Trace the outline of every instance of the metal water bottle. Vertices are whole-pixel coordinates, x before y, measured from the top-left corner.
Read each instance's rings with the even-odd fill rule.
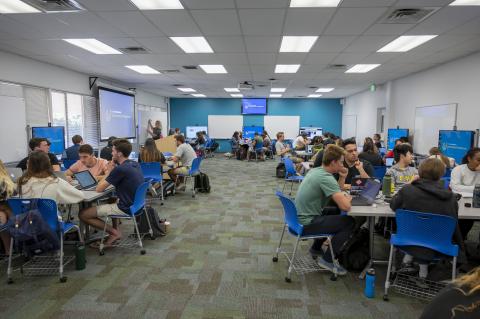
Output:
[[[371,268],[367,271],[365,279],[365,288],[364,293],[367,298],[374,298],[375,294],[375,270],[372,268]]]
[[[85,269],[86,260],[85,255],[85,245],[81,243],[79,244],[77,244],[75,248],[75,258],[76,270],[81,270]]]
[[[383,179],[382,192],[385,197],[390,197],[392,194],[391,186],[392,184],[392,177],[389,175],[385,175]]]
[[[473,195],[472,206],[475,208],[480,208],[480,184],[476,184],[474,188]]]

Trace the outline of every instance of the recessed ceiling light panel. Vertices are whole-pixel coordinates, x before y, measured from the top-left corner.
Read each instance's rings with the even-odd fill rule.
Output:
[[[271,88],[271,92],[274,93],[284,93],[286,90],[286,88]]]
[[[102,42],[95,39],[62,39],[65,41],[95,54],[122,54],[121,52],[109,46]]]
[[[191,94],[192,96],[197,97],[206,97],[206,95],[202,94]]]
[[[451,6],[480,6],[480,0],[457,0],[449,4]]]
[[[282,97],[282,94],[270,94],[269,97],[272,98],[278,98]]]
[[[295,73],[299,70],[300,66],[300,64],[277,64],[275,68],[275,73]]]
[[[176,88],[179,90],[183,92],[196,92],[196,90],[192,88],[178,87],[180,88]]]
[[[237,93],[241,91],[237,88],[224,88],[225,91],[231,93]]]
[[[345,73],[366,73],[380,66],[380,64],[358,64],[356,65],[355,65],[346,71]]]
[[[318,36],[283,36],[280,49],[280,52],[309,52],[314,44],[318,38]]]
[[[314,92],[321,93],[326,93],[330,92],[334,90],[334,88],[319,88]]]
[[[242,98],[243,96],[243,94],[231,94],[230,93],[231,97],[238,98]]]
[[[0,13],[5,14],[27,13],[37,13],[41,12],[41,11],[19,0],[0,0]]]
[[[170,39],[176,43],[184,52],[189,53],[212,53],[214,52],[207,41],[204,37],[170,37]]]
[[[160,74],[160,72],[154,69],[147,65],[126,65],[125,67],[130,69],[136,72],[143,74]]]
[[[322,96],[322,94],[310,94],[306,97],[311,98],[318,98]]]
[[[221,74],[228,73],[224,66],[222,65],[199,65],[199,67],[203,69],[206,73],[211,74]]]
[[[183,5],[181,4],[179,0],[130,0],[131,2],[141,10],[157,10],[178,9],[184,9]]]
[[[303,8],[308,7],[337,7],[342,0],[291,0],[290,5],[290,7],[299,7]]]
[[[412,36],[401,36],[386,45],[376,52],[406,52],[438,36],[436,35],[416,35]]]

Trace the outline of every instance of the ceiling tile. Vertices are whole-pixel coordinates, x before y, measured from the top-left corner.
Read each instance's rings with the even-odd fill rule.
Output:
[[[152,37],[144,38],[136,37],[136,41],[149,50],[153,53],[181,53],[183,52],[173,41],[166,37]]]
[[[344,0],[340,3],[340,7],[385,7],[393,5],[397,0],[361,0],[363,1],[355,0]]]
[[[137,11],[126,11],[122,12],[102,12],[96,13],[101,17],[109,23],[115,27],[119,29],[124,33],[130,36],[148,37],[165,36],[162,32],[143,15]]]
[[[250,64],[268,64],[277,59],[277,54],[275,53],[249,53],[248,55],[248,59]]]
[[[165,10],[161,11],[145,11],[144,13],[149,19],[153,23],[160,28],[161,31],[168,36],[202,36],[201,32],[197,26],[195,22],[190,16],[186,10]]]
[[[373,24],[365,33],[365,35],[401,35],[406,32],[410,29],[416,25],[412,24]]]
[[[308,8],[302,9],[298,8],[288,9],[283,35],[302,36],[320,35],[328,23],[335,12],[334,8]]]
[[[455,35],[457,36],[449,35],[441,35],[437,37],[412,50],[416,52],[421,51],[436,52],[447,49],[451,47],[466,41],[470,39],[474,39],[476,37],[473,35]]]
[[[182,0],[183,5],[188,9],[230,9],[235,8],[235,5],[234,0]]]
[[[432,6],[437,7],[444,6],[449,4],[454,1],[452,0],[398,0],[396,4],[396,6],[412,6],[416,7],[421,6]]]
[[[321,36],[316,42],[311,51],[317,53],[326,52],[324,53],[336,52],[338,53],[343,51],[357,36]]]
[[[396,38],[396,36],[360,36],[351,43],[343,52],[374,52],[381,48]]]
[[[278,52],[280,47],[281,41],[281,37],[252,37],[246,36],[245,39],[246,48],[248,53],[266,53],[264,52],[271,53]]]
[[[87,9],[91,11],[125,11],[138,10],[138,8],[129,1],[127,0],[75,0]]]
[[[9,38],[39,39],[46,38],[48,37],[48,33],[42,32],[38,28],[34,28],[24,23],[15,20],[11,18],[6,15],[0,15],[0,30],[4,31],[14,36]]]
[[[241,35],[240,24],[239,25],[237,14],[235,10],[193,10],[192,14],[195,20],[198,24],[200,28],[204,35],[209,36],[234,35]]]
[[[198,64],[223,64],[228,70],[227,65],[244,65],[248,64],[247,55],[244,53],[216,53],[214,54],[196,54],[191,56]]]
[[[384,52],[380,53],[374,52],[366,57],[360,61],[359,62],[359,63],[364,64],[383,64],[392,59],[401,55],[403,53],[392,53],[390,52],[386,53]]]
[[[408,31],[408,34],[413,35],[418,35],[441,34],[461,25],[474,18],[480,16],[480,7],[446,7],[441,9],[415,27]]]
[[[327,28],[324,34],[327,35],[360,35],[370,26],[386,12],[387,8],[339,8],[334,16],[332,21]]]
[[[304,63],[307,65],[314,65],[318,64],[322,65],[326,64],[330,64],[335,57],[337,57],[338,53],[309,53]]]
[[[288,6],[289,0],[236,0],[237,7],[240,8],[285,8]]]
[[[228,70],[229,74],[236,75],[250,75],[250,68],[248,64],[244,64],[246,65],[230,65],[228,66]],[[227,87],[226,85],[225,87]]]
[[[214,51],[214,52],[219,53],[226,53],[245,52],[246,50],[242,36],[207,36],[207,40],[210,45]]]
[[[282,35],[282,28],[285,15],[285,10],[277,9],[259,9],[251,10],[247,9],[239,10],[240,20],[244,36],[245,35],[278,35],[278,36]]]
[[[464,24],[453,29],[446,34],[450,35],[468,35],[472,34],[479,35],[480,33],[480,17],[472,20]]]
[[[356,64],[361,63],[359,62],[370,54],[366,53],[362,52],[363,53],[342,53],[337,56],[332,62],[334,64]]]

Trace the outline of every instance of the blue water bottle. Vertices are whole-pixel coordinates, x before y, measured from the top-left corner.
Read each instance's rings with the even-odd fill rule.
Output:
[[[375,270],[372,268],[371,268],[367,271],[365,279],[365,288],[364,293],[367,298],[374,298],[375,294]]]

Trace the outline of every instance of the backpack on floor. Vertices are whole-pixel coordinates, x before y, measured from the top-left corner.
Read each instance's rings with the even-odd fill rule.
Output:
[[[154,235],[150,238],[155,238],[166,235],[165,228],[165,223],[164,225],[165,220],[160,219],[157,211],[152,207],[147,207],[146,212],[136,217],[138,227],[140,234],[149,234],[149,227],[147,219],[148,218]]]
[[[210,186],[209,179],[208,175],[205,174],[200,172],[199,174],[195,176],[195,189],[198,189],[199,192],[204,193],[210,193]]]
[[[173,196],[175,193],[175,185],[173,181],[169,180],[164,180],[163,183],[163,194],[164,198],[165,198],[169,196]]]
[[[279,178],[285,178],[286,172],[285,164],[283,163],[279,163],[276,168],[276,177]]]
[[[369,244],[369,230],[366,228],[360,228],[352,234],[348,241],[343,245],[337,257],[339,261],[347,270],[354,271],[361,271],[366,266],[370,259]]]

